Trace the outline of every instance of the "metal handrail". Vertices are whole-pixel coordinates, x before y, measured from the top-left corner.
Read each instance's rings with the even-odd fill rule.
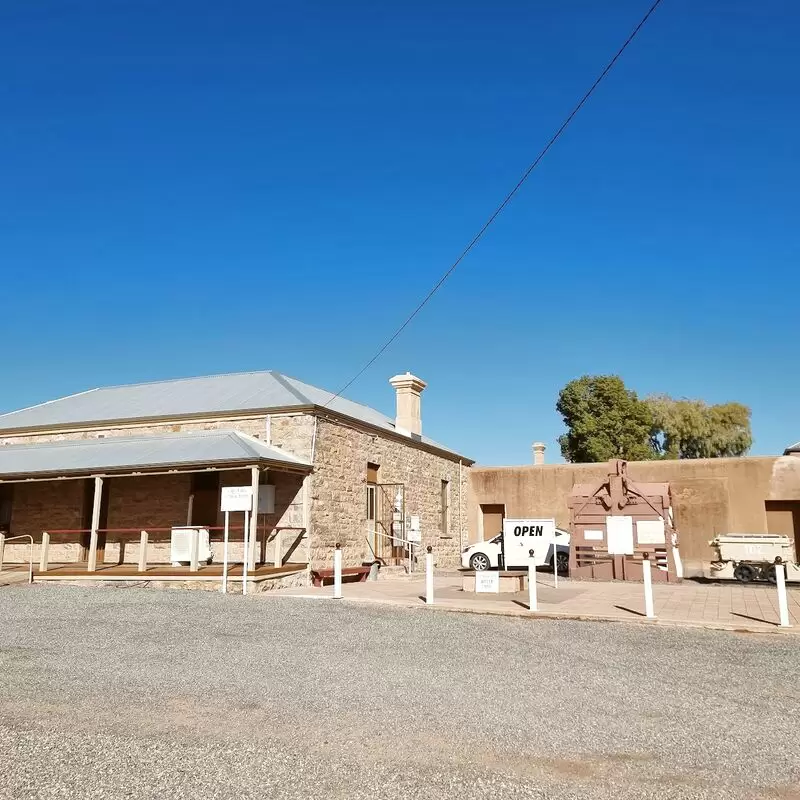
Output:
[[[29,584],[33,584],[33,561],[34,539],[32,535],[27,534],[23,535],[20,535],[4,538],[4,545],[11,541],[22,539],[29,539],[30,541],[29,579]],[[0,572],[2,572],[2,561],[0,558]]]
[[[375,552],[369,539],[372,534],[400,543],[396,546],[407,547],[408,551],[408,563],[409,573],[413,572],[413,562],[414,550],[420,543],[391,534],[381,530],[377,527],[365,537],[369,548],[373,556],[376,560],[380,558]]]

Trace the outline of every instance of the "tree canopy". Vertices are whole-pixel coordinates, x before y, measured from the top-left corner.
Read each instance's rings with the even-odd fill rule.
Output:
[[[671,458],[708,458],[744,455],[750,448],[753,440],[750,425],[750,408],[734,402],[710,406],[701,400],[680,399],[676,400],[664,394],[646,398],[653,415],[653,428],[651,443],[656,457]]]
[[[645,460],[654,457],[650,439],[652,430],[652,413],[648,405],[638,397],[634,391],[628,390],[619,376],[584,376],[570,382],[560,391],[556,408],[561,414],[568,429],[567,433],[558,438],[562,455],[569,462],[602,462],[616,457],[631,460]]]
[[[599,462],[614,458],[633,460],[708,458],[745,455],[752,444],[749,407],[734,402],[710,405],[701,400],[675,399],[663,394],[640,399],[635,392],[627,388],[620,376],[584,376],[570,382],[560,391],[556,407],[563,417],[568,432],[558,438],[563,457],[569,462]]]

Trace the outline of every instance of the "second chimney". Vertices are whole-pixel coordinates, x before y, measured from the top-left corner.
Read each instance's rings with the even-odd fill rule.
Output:
[[[534,465],[543,465],[545,462],[545,453],[546,445],[542,442],[534,442],[532,446],[533,462]]]
[[[426,388],[427,384],[419,378],[408,372],[403,375],[396,375],[389,380],[396,392],[396,416],[395,427],[397,431],[406,435],[421,435],[422,430],[421,417],[421,393]]]

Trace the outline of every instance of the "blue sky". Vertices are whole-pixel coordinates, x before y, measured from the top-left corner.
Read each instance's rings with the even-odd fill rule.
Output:
[[[256,369],[276,369],[333,390],[350,378],[448,267],[647,9],[648,1],[313,3],[56,0],[37,4],[7,1],[0,6],[0,258],[2,281],[0,409],[8,410],[99,385]],[[387,377],[409,369],[430,382],[422,405],[425,432],[486,464],[526,463],[533,439],[544,440],[554,460],[562,424],[553,406],[560,387],[583,373],[619,373],[635,390],[750,404],[757,454],[775,453],[799,438],[800,157],[800,5],[781,0],[665,0],[621,61],[502,217],[400,340],[347,394],[392,414],[393,398]]]

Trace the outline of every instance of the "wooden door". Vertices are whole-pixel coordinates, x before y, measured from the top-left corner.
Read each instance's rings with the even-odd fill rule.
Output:
[[[795,559],[800,558],[800,501],[766,501],[767,529],[768,533],[788,536],[794,544],[795,552]]]
[[[481,504],[482,526],[482,535],[484,541],[490,540],[502,532],[505,513],[505,506],[502,504]]]

